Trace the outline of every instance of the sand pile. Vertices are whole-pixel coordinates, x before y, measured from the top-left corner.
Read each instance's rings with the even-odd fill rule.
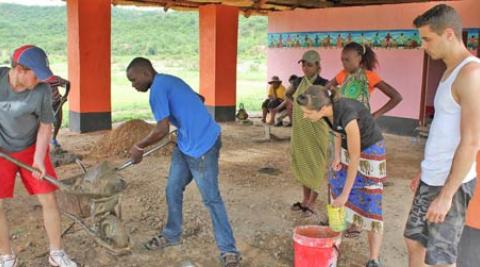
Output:
[[[134,119],[136,120],[131,120],[124,123],[119,126],[106,135],[97,142],[90,155],[94,157],[116,157],[127,158],[129,149],[137,142],[148,135],[155,126],[142,120]]]

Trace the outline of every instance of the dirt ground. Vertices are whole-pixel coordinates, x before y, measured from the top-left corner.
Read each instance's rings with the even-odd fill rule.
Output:
[[[324,217],[326,196],[326,190],[320,194],[316,207],[317,216],[304,219],[297,213],[290,211],[291,204],[301,199],[301,187],[294,179],[289,167],[289,141],[262,142],[264,128],[258,121],[252,126],[229,123],[221,123],[223,144],[221,155],[219,180],[222,194],[242,257],[242,266],[274,267],[293,266],[293,251],[292,230],[298,225],[318,223]],[[208,212],[204,205],[194,182],[187,188],[184,195],[184,230],[183,245],[168,248],[164,251],[146,251],[142,244],[159,231],[166,222],[165,188],[170,159],[166,152],[145,158],[143,162],[122,171],[122,175],[129,184],[122,197],[123,218],[131,237],[133,254],[119,257],[108,254],[78,227],[64,237],[66,249],[73,258],[83,266],[161,266],[184,267],[188,266],[207,267],[219,266],[218,253],[213,236]],[[413,195],[408,188],[409,179],[417,173],[424,146],[410,137],[386,135],[389,180],[391,185],[386,187],[384,195],[385,229],[385,239],[382,252],[382,259],[387,267],[407,266],[407,256],[402,234],[404,224]],[[20,260],[20,266],[48,266],[47,253],[48,246],[41,218],[41,208],[35,198],[29,197],[18,179],[14,199],[6,201],[5,206],[10,227],[11,238]],[[65,150],[81,155],[86,166],[96,165],[102,160],[108,160],[115,164],[121,164],[126,158],[120,156],[104,155],[102,159],[94,155],[99,143],[110,131],[79,135],[62,129],[59,140]],[[364,232],[358,239],[343,239],[338,266],[360,267],[365,265],[367,254],[366,234]],[[81,171],[75,163],[57,167],[59,177],[66,178],[77,174]],[[281,138],[288,137],[291,128],[272,128],[272,133]],[[258,170],[266,167],[279,169],[275,175],[262,173]],[[64,228],[70,224],[69,218],[63,217]]]

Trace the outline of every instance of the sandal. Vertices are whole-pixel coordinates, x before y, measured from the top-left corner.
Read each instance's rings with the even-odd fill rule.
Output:
[[[366,265],[366,267],[380,267],[383,265],[377,260],[369,260]]]
[[[241,257],[236,253],[224,253],[220,258],[220,260],[223,266],[226,267],[240,267],[240,263]]]
[[[310,217],[316,213],[311,209],[308,207],[303,207],[302,210],[302,217],[305,218]]]
[[[346,238],[358,238],[362,231],[357,228],[358,227],[352,226],[346,230],[343,235]]]
[[[327,218],[319,220],[318,224],[321,226],[329,226],[329,221],[328,216]]]
[[[291,210],[294,211],[303,211],[304,207],[303,206],[300,202],[298,202],[294,203],[291,207]]]
[[[156,250],[163,249],[170,246],[175,246],[180,244],[180,241],[174,242],[169,241],[161,234],[154,236],[153,238],[144,244],[144,247],[148,250]]]

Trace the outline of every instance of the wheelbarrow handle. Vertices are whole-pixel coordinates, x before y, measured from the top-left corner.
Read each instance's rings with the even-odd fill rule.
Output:
[[[38,172],[38,170],[37,169],[18,160],[12,157],[5,153],[0,151],[0,157],[5,159],[20,167],[25,169],[33,173],[34,172]],[[63,190],[69,189],[68,186],[59,181],[55,178],[47,174],[43,176],[43,179],[58,187]]]
[[[176,134],[177,130],[174,130],[164,137],[152,148],[146,151],[143,155],[144,157],[149,155],[158,150],[166,146],[171,142],[170,137],[175,134]],[[120,166],[115,169],[115,170],[119,171],[124,169],[134,164],[133,163],[131,160],[129,160],[125,162]]]

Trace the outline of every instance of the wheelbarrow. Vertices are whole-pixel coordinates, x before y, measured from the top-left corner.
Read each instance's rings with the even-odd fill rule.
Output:
[[[126,229],[121,219],[120,195],[128,187],[126,182],[118,172],[134,164],[129,160],[117,167],[112,167],[108,161],[104,161],[99,164],[88,169],[78,160],[82,173],[62,180],[58,180],[48,175],[44,175],[43,179],[55,185],[60,189],[58,196],[62,200],[63,206],[61,210],[63,214],[74,222],[68,229],[76,223],[90,235],[100,245],[105,248],[111,253],[115,255],[122,255],[130,252],[130,239]],[[171,138],[177,131],[173,131],[161,140],[152,148],[145,152],[143,156],[147,156],[173,142]],[[32,172],[38,171],[36,169],[0,151],[0,157],[5,159],[15,164],[20,167]]]

